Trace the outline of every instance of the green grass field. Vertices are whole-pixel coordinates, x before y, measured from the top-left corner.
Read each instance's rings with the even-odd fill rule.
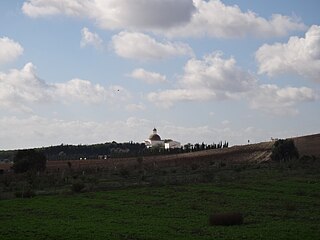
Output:
[[[320,183],[319,174],[309,174],[292,172],[288,169],[284,172],[272,169],[256,169],[242,171],[220,181],[206,183],[160,186],[136,187],[98,192],[91,192],[76,194],[66,194],[46,196],[39,196],[29,199],[13,199],[0,201],[0,239],[4,240],[11,239],[33,239],[167,239],[290,239],[320,239]],[[244,224],[236,226],[209,226],[208,220],[210,214],[218,212],[241,212],[244,216]]]

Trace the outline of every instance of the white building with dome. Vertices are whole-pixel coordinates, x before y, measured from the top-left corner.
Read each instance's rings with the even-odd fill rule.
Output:
[[[181,147],[181,143],[170,139],[166,139],[162,140],[160,136],[157,133],[157,129],[155,128],[154,127],[153,132],[149,137],[149,138],[145,140],[146,147],[149,148],[155,147],[156,148],[161,148],[170,149],[179,148]]]

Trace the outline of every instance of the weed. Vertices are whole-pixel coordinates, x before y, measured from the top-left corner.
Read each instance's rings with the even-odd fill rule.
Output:
[[[191,166],[191,168],[193,171],[198,169],[199,167],[199,165],[195,163],[194,162]]]
[[[243,224],[244,220],[243,215],[240,213],[214,213],[216,214],[211,214],[209,217],[209,223],[211,226],[216,225],[228,226],[235,225],[239,225]]]
[[[307,196],[307,192],[305,190],[301,189],[297,190],[295,194],[298,196]]]
[[[298,208],[297,207],[294,203],[290,202],[285,202],[284,206],[286,211],[294,211]]]
[[[78,180],[79,181],[75,181],[72,185],[72,191],[76,193],[77,193],[81,192],[84,188],[85,186],[83,182]]]
[[[119,174],[124,178],[128,178],[130,174],[128,170],[124,168],[123,168],[119,170]]]
[[[20,198],[31,198],[35,196],[36,195],[34,191],[30,188],[27,189],[22,191],[19,191],[15,192],[15,197]]]
[[[214,172],[212,170],[208,169],[207,169],[203,171],[202,176],[202,181],[205,182],[210,182],[214,180]]]

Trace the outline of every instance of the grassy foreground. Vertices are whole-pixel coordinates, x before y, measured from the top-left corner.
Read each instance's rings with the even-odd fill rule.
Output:
[[[47,196],[39,196],[29,199],[0,200],[0,231],[1,239],[26,239],[161,239],[267,239],[320,239],[320,185],[319,174],[298,174],[278,171],[270,169],[256,169],[241,172],[226,180],[209,183],[189,184],[177,186],[140,187],[88,193]],[[209,214],[217,212],[240,212],[244,214],[244,224],[237,226],[209,226],[208,220]]]

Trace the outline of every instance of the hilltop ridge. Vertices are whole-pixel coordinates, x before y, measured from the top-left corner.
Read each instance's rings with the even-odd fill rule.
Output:
[[[144,156],[140,157],[145,165],[156,165],[160,167],[172,166],[197,163],[198,164],[214,164],[223,162],[226,163],[258,163],[267,162],[271,160],[270,158],[274,141],[268,141],[254,144],[238,145],[227,148],[217,149],[211,149],[193,152],[150,156]],[[47,170],[63,169],[68,167],[68,162],[72,161],[73,168],[82,169],[88,168],[125,166],[127,167],[137,165],[137,157],[126,157],[122,158],[98,159],[82,160],[78,159],[70,160],[47,161]],[[301,136],[292,138],[299,152],[300,156],[306,155],[311,156],[320,157],[320,134],[313,134],[311,135]],[[7,170],[11,167],[11,163],[1,163],[1,169]]]

